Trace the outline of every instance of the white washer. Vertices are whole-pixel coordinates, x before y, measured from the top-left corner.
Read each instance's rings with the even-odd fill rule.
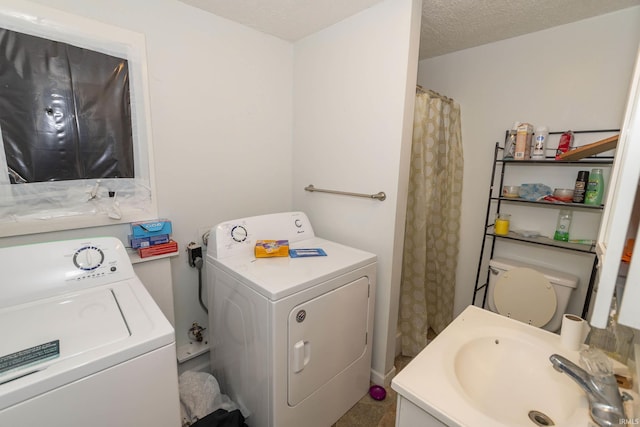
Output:
[[[0,426],[42,426],[59,427],[80,426],[105,427],[120,426],[179,427],[180,418],[174,331],[134,272],[123,244],[116,238],[93,238],[19,246],[0,249],[0,270],[3,276],[0,300]]]
[[[289,212],[233,220],[218,224],[210,233],[207,262],[212,369],[222,388],[240,407],[250,427],[326,427],[334,423],[367,392],[370,383],[371,351],[376,275],[376,255],[316,237],[307,216],[301,212]],[[282,257],[256,258],[253,253],[256,240],[288,240],[291,248],[322,248],[327,256],[299,258]]]

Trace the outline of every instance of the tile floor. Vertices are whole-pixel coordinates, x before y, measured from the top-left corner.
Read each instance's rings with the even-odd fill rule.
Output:
[[[385,399],[381,401],[377,401],[371,398],[368,393],[342,417],[331,427],[391,427],[395,426],[396,405],[397,393],[390,388],[392,387],[386,387],[387,394]],[[396,373],[409,363],[412,357],[398,356],[395,360]]]

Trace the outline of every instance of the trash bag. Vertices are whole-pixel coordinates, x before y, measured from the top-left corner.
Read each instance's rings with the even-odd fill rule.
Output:
[[[227,396],[221,393],[219,385],[215,377],[206,372],[186,371],[179,376],[179,388],[182,422],[182,426],[191,426],[198,421],[203,419],[208,415],[221,409],[225,411],[233,411],[238,409],[237,405]],[[241,424],[228,424],[231,425],[243,425]]]
[[[190,426],[192,427],[248,427],[243,416],[239,410],[227,411],[223,409],[219,409],[199,420],[195,423]]]

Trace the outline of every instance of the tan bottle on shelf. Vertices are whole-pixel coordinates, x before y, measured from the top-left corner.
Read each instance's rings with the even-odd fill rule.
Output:
[[[522,123],[517,127],[516,142],[514,156],[514,160],[529,160],[531,156],[531,143],[533,132],[533,125],[526,123]]]

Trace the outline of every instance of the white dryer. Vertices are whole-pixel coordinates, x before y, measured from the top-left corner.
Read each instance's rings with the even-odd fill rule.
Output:
[[[240,407],[250,427],[327,427],[334,423],[367,392],[370,384],[371,350],[376,278],[376,255],[316,237],[307,216],[301,212],[289,212],[233,220],[219,224],[211,231],[206,259],[207,267],[212,371],[223,389]],[[327,256],[255,258],[254,251],[256,240],[288,240],[292,249],[323,249]]]
[[[0,270],[2,274],[0,299],[0,426],[43,426],[58,427],[81,426],[103,427],[122,426],[179,427],[180,418],[174,331],[133,271],[127,252],[120,241],[114,238],[93,238],[28,245],[0,249]]]

